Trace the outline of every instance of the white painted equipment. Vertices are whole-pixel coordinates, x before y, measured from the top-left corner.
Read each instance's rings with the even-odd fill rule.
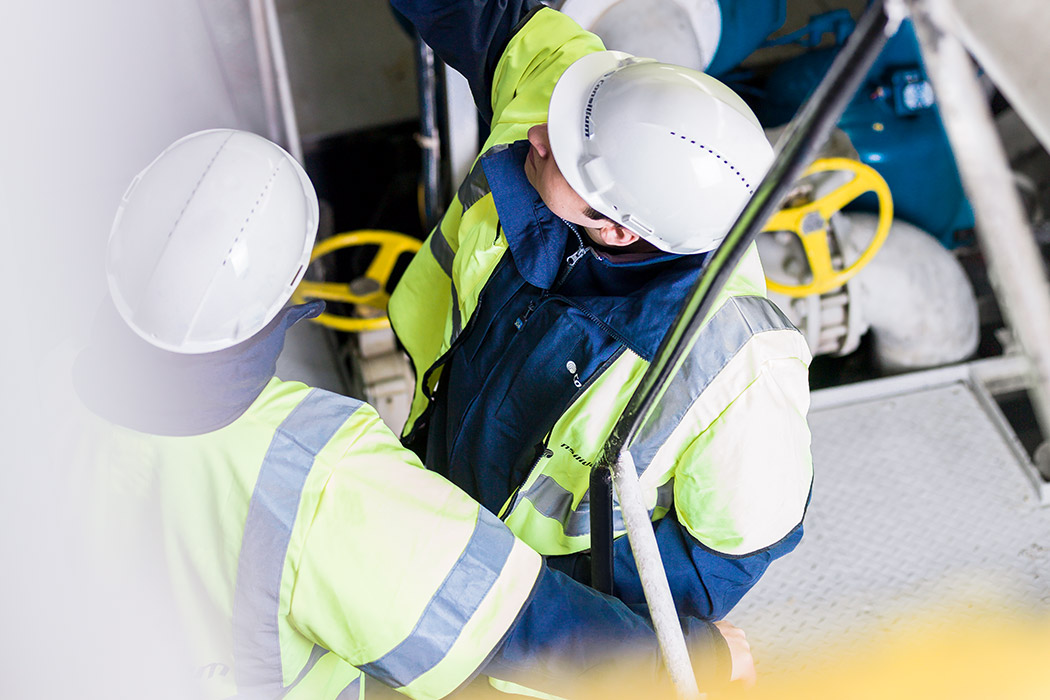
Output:
[[[574,19],[583,27],[599,35],[608,48],[700,70],[706,69],[711,62],[718,48],[722,31],[722,14],[717,0],[566,0],[557,8]]]
[[[767,233],[757,240],[766,274],[770,297],[804,333],[814,354],[846,355],[856,350],[864,333],[872,331],[876,364],[885,372],[924,368],[966,360],[976,350],[979,333],[977,303],[969,281],[957,259],[926,232],[904,221],[894,221],[888,188],[873,169],[849,158],[835,157],[816,160],[779,213],[766,226]],[[867,191],[878,193],[880,214],[842,213],[842,208]],[[851,148],[841,139],[827,148],[846,153]]]

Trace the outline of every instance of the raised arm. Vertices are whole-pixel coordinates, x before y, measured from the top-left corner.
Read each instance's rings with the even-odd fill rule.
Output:
[[[476,103],[483,116],[490,122],[492,115],[491,95],[492,77],[501,56],[515,30],[529,14],[542,7],[538,0],[456,0],[440,2],[436,0],[391,0],[392,7],[413,25],[421,37],[443,61],[466,77],[470,85]]]

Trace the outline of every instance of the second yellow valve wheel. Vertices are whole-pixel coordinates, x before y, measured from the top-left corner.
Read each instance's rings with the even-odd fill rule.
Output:
[[[873,168],[857,161],[845,158],[826,158],[815,161],[806,171],[803,177],[830,171],[846,171],[854,175],[849,181],[809,203],[786,207],[772,216],[764,228],[765,232],[789,231],[798,236],[801,241],[811,273],[811,281],[798,285],[788,285],[767,278],[767,286],[770,291],[794,297],[802,297],[823,294],[842,286],[872,260],[884,242],[892,224],[893,208],[889,187],[881,176]],[[875,193],[879,202],[878,224],[872,240],[854,263],[835,268],[829,243],[829,223],[832,215],[840,211],[847,205],[868,192]]]

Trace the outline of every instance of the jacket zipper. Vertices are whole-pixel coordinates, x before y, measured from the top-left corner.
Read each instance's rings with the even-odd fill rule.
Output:
[[[543,448],[530,467],[527,471],[525,479],[514,489],[508,497],[503,508],[500,512],[499,516],[501,520],[505,520],[515,509],[517,505],[517,499],[523,485],[536,470],[544,459],[552,458],[554,453],[549,447],[549,441],[552,434],[548,431],[543,441]]]
[[[549,442],[552,434],[549,430],[543,441],[544,449],[533,463],[522,482],[512,492],[505,502],[505,506],[500,512],[499,518],[505,521],[514,511],[518,504],[518,496],[524,484],[528,482],[544,460],[553,457],[554,453],[549,447]],[[613,355],[600,366],[577,391],[571,398],[568,404],[570,406],[628,349],[623,345],[613,353]]]
[[[565,222],[577,237],[579,248],[565,259],[566,266],[560,271],[552,288],[557,289],[578,263],[590,250],[584,243],[582,238],[573,224]],[[515,330],[522,330],[528,319],[538,306],[542,304],[546,299],[552,296],[550,290],[543,290],[537,300],[530,301],[526,309],[514,322]]]
[[[566,266],[558,275],[552,289],[558,289],[571,272],[572,272],[576,265],[590,250],[585,244],[583,239],[576,226],[570,222],[565,221],[566,226],[575,234],[578,242],[579,248],[565,259]]]

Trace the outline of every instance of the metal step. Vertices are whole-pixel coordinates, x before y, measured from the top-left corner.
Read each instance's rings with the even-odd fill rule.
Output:
[[[994,359],[814,392],[811,414],[815,479],[804,539],[794,553],[772,564],[766,575],[727,618],[747,632],[760,674],[768,676],[811,668],[827,658],[828,652],[874,641],[888,641],[926,631],[957,629],[961,616],[1029,616],[1050,614],[1050,508],[1042,507],[1047,489],[992,399],[991,392],[1022,380],[1024,365],[1015,358]]]

